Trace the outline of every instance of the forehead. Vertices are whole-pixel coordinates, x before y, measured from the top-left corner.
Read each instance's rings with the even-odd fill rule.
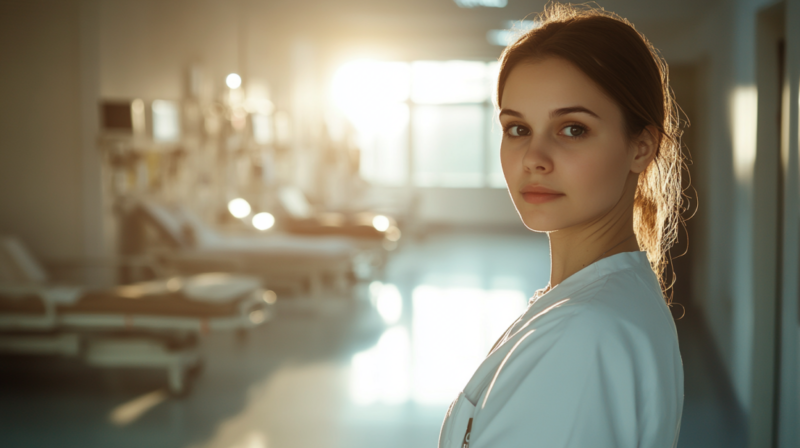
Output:
[[[502,108],[516,110],[528,116],[565,107],[582,106],[594,111],[602,118],[621,117],[621,112],[615,103],[592,79],[571,63],[559,58],[548,58],[538,61],[521,63],[512,69],[506,81],[502,96]]]

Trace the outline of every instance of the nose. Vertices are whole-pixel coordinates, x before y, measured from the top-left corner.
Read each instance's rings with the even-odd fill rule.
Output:
[[[549,152],[547,142],[539,138],[532,138],[523,158],[523,167],[526,173],[547,174],[553,170],[553,161]]]

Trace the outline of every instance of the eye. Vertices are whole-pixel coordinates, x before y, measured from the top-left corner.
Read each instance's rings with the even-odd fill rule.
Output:
[[[574,138],[582,136],[586,132],[586,128],[582,126],[578,125],[568,125],[562,129],[562,132],[565,136]]]
[[[513,137],[518,137],[530,135],[530,130],[524,126],[518,125],[511,125],[506,128],[507,134]]]

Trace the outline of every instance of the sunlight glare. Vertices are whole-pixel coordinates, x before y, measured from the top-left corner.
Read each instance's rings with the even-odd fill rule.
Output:
[[[516,289],[444,288],[421,284],[412,292],[411,325],[410,331],[403,326],[395,326],[386,331],[375,347],[352,356],[351,375],[351,400],[360,406],[381,403],[401,403],[409,400],[426,405],[439,405],[449,403],[465,385],[487,354],[492,345],[526,308],[527,301],[524,293]],[[402,298],[394,285],[374,282],[370,285],[370,293],[380,308],[392,303],[398,320],[402,312]]]
[[[380,121],[376,119],[375,108],[381,108],[388,104],[405,102],[408,98],[410,91],[410,71],[408,63],[396,62],[387,62],[371,60],[357,60],[342,65],[334,75],[332,85],[332,99],[336,105],[357,128],[362,129],[381,125]]]
[[[412,347],[414,356],[413,387],[413,397],[416,402],[427,404],[438,404],[450,402],[466,384],[494,343],[511,323],[525,310],[525,295],[519,290],[484,290],[476,288],[440,288],[421,284],[412,292]]]
[[[389,329],[382,335],[376,346],[369,350],[355,354],[352,359],[351,387],[350,388],[352,401],[361,405],[368,405],[378,402],[390,404],[398,404],[408,401],[410,393],[410,346],[408,330],[404,327],[397,326]]]
[[[401,316],[402,316],[403,306],[402,296],[396,286],[392,284],[385,284],[381,289],[378,295],[376,306],[378,312],[387,324],[391,325],[398,322]]]
[[[758,107],[757,90],[755,86],[737,86],[732,92],[732,108],[731,127],[733,135],[734,159],[734,169],[737,180],[742,183],[749,185],[752,180],[754,164],[756,157],[757,105]]]
[[[415,61],[412,65],[412,90],[411,97],[414,102],[422,104],[437,104],[482,102],[489,99],[491,86],[487,81],[490,76],[486,63],[479,61],[453,61]]]

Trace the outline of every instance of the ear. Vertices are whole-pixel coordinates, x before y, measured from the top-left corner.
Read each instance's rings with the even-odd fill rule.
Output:
[[[653,125],[645,127],[639,135],[633,138],[632,145],[634,153],[631,162],[631,172],[638,174],[642,173],[653,160],[660,145],[661,136],[659,130]]]

